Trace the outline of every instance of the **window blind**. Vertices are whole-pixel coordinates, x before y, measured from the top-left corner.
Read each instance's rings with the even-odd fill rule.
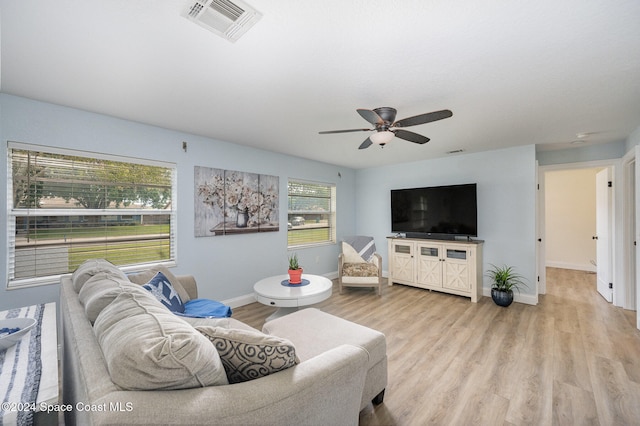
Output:
[[[288,244],[289,248],[331,242],[335,242],[335,212],[336,206],[335,199],[336,185],[295,180],[289,180],[288,185]]]
[[[116,265],[123,266],[175,261],[175,170],[175,164],[86,153],[11,143],[8,150],[8,200],[9,212],[8,225],[9,255],[8,282],[11,287],[53,282],[62,274],[71,272],[87,258],[105,258]]]

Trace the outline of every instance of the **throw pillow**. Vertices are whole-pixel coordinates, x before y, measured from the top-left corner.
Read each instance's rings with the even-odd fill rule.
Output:
[[[342,250],[344,263],[367,263],[352,246],[346,242],[342,242]]]
[[[186,322],[169,311],[148,292],[129,292],[125,290],[110,304],[102,310],[95,322],[94,332],[103,353],[111,379],[115,384],[126,390],[162,390],[183,389],[228,384],[226,374],[217,351],[205,337]]]
[[[79,266],[73,273],[71,277],[74,289],[78,293],[87,280],[98,273],[103,272],[110,272],[122,278],[126,279],[126,276],[123,272],[110,262],[104,259],[88,259]]]
[[[189,295],[182,285],[180,281],[169,269],[162,265],[155,265],[144,271],[136,273],[128,274],[127,277],[130,281],[136,284],[143,285],[149,282],[158,272],[162,272],[169,281],[178,294],[183,303],[191,299]]]
[[[158,272],[148,283],[143,286],[146,290],[150,291],[153,296],[172,312],[183,313],[185,309],[185,307],[177,292],[168,279],[162,272]]]
[[[219,354],[230,384],[247,381],[258,378],[292,367],[299,362],[294,346],[289,340],[269,335],[256,331],[205,326],[197,326],[196,329],[211,341]]]

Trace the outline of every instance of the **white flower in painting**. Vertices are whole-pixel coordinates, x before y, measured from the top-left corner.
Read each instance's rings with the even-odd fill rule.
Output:
[[[226,171],[224,177],[217,173],[210,182],[204,182],[198,186],[198,193],[203,203],[221,209],[225,218],[235,219],[239,213],[247,212],[249,216],[246,224],[251,227],[277,220],[278,186],[270,182],[266,188],[260,188],[260,176],[244,173]]]

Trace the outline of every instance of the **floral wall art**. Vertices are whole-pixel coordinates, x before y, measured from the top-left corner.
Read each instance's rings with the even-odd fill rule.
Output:
[[[195,237],[257,232],[279,231],[279,177],[245,172],[195,166],[194,170],[195,192]]]

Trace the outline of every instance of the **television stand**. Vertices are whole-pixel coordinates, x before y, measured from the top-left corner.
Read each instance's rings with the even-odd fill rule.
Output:
[[[482,253],[483,241],[479,240],[466,241],[437,239],[388,237],[389,275],[388,281],[390,286],[396,283],[463,296],[470,297],[472,302],[477,302],[482,295]]]

